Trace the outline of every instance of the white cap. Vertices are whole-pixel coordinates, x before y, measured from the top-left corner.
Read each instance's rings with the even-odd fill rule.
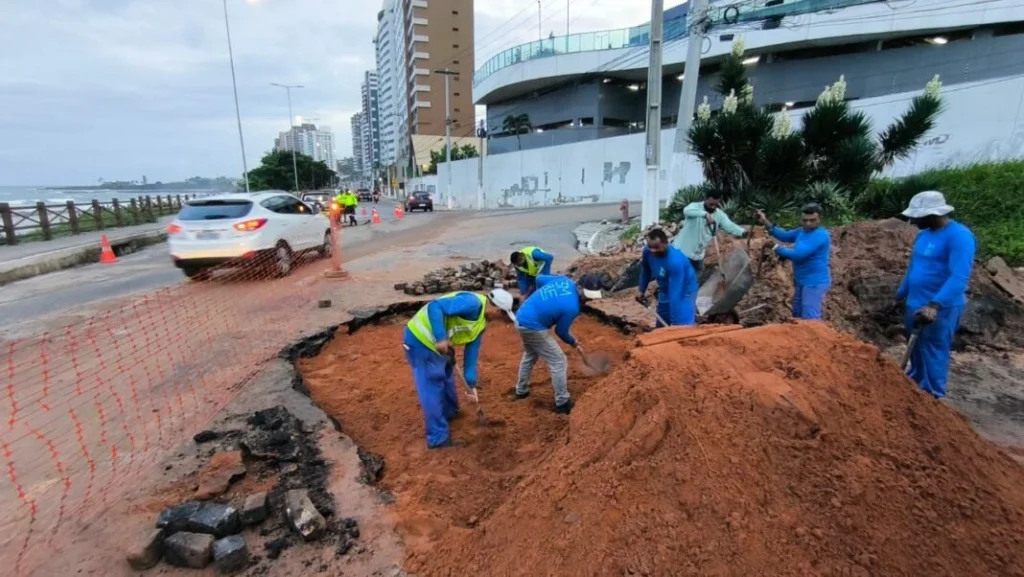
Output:
[[[954,211],[953,207],[947,204],[943,194],[937,191],[925,191],[917,194],[912,198],[907,209],[901,214],[909,218],[922,218],[926,216],[944,216]]]
[[[603,297],[602,291],[599,290],[583,289],[583,293],[586,298],[592,300],[602,299]]]
[[[488,299],[498,308],[504,311],[512,321],[516,321],[516,317],[512,310],[514,302],[514,299],[509,292],[501,288],[494,288],[488,295]]]

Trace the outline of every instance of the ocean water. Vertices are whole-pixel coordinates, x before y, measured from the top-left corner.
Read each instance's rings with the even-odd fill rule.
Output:
[[[147,195],[152,196],[162,195],[193,194],[189,191],[173,190],[122,191],[110,190],[49,190],[38,187],[0,186],[0,202],[5,202],[13,206],[23,206],[34,205],[40,201],[50,204],[63,204],[70,200],[78,204],[88,204],[94,199],[101,201],[110,201],[116,198],[120,201]],[[208,191],[195,191],[199,194],[208,194]]]

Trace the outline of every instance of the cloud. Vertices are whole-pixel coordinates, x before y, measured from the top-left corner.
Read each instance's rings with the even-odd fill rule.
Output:
[[[241,174],[241,165],[222,3],[218,0],[49,0],[45,2],[5,2],[4,34],[0,36],[0,106],[0,185],[68,184],[94,182],[97,178],[171,180],[197,175]],[[269,85],[274,82],[307,86],[292,93],[294,113],[332,127],[339,157],[351,154],[350,116],[360,109],[360,85],[365,70],[374,68],[373,38],[379,1],[333,0],[227,0],[248,165],[253,167],[287,123],[287,103],[283,91]],[[496,52],[536,38],[537,6],[534,0],[476,0],[477,66]],[[564,34],[568,1],[572,32],[642,24],[650,5],[647,0],[543,0],[543,33]]]

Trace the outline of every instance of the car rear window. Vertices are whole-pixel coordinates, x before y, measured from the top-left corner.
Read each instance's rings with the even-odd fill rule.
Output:
[[[418,191],[413,193],[413,196],[418,197],[429,197],[429,192]]]
[[[246,216],[252,210],[253,202],[245,200],[211,200],[207,201],[193,201],[183,207],[178,216],[179,220],[189,221],[231,219],[236,219]]]

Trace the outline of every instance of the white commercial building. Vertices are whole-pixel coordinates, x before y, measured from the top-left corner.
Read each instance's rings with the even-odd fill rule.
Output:
[[[364,181],[367,161],[364,156],[363,137],[363,127],[364,125],[362,112],[352,115],[351,120],[352,146],[354,162],[354,168],[357,180],[360,184]]]
[[[381,166],[380,145],[380,127],[378,101],[378,78],[376,72],[366,71],[364,77],[364,81],[361,87],[362,101],[362,143],[364,163],[364,173],[372,182],[376,177],[377,168]]]

